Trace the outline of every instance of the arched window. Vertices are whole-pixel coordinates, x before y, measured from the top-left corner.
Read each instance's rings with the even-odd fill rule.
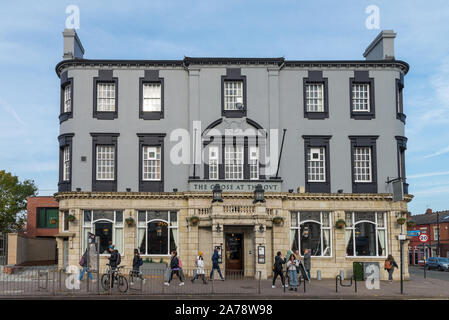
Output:
[[[96,210],[92,211],[86,209],[83,213],[83,253],[88,243],[88,233],[90,232],[99,237],[99,249],[100,254],[109,254],[108,247],[113,244],[117,250],[123,255],[123,212],[118,210],[106,210],[102,211]]]
[[[138,211],[137,236],[137,246],[141,255],[169,255],[171,251],[177,248],[178,242],[177,212],[173,211]]]
[[[331,256],[331,231],[330,212],[291,212],[291,249],[294,253],[297,249],[303,256],[305,249],[309,249],[312,256]]]
[[[387,256],[386,245],[386,222],[385,212],[347,212],[345,216],[346,224],[345,238],[346,244],[346,256],[374,256],[385,257]]]

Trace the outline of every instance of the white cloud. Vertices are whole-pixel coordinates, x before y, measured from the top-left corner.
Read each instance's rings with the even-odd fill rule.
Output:
[[[449,171],[444,171],[442,172],[437,172],[427,173],[411,175],[407,176],[407,179],[419,178],[428,177],[436,176],[449,175]]]
[[[449,146],[448,146],[444,148],[431,154],[424,156],[424,158],[430,158],[438,156],[444,154],[449,153]]]
[[[22,126],[26,126],[26,124],[19,116],[11,105],[6,101],[0,97],[0,106],[8,113]]]

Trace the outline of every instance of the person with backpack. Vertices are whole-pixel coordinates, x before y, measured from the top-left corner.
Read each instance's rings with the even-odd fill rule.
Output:
[[[120,253],[116,250],[114,245],[110,245],[109,250],[111,254],[109,258],[108,258],[111,271],[111,273],[115,272],[117,267],[120,265],[121,261],[121,257]],[[111,288],[113,288],[114,280],[114,276],[112,276],[111,284]]]
[[[384,269],[387,270],[389,276],[389,280],[390,284],[393,280],[393,276],[394,268],[398,268],[398,266],[394,259],[392,255],[388,255],[387,259],[385,260]]]
[[[79,281],[81,281],[86,271],[88,272],[89,279],[93,281],[93,277],[91,272],[90,270],[90,266],[88,262],[88,250],[86,249],[85,253],[84,253],[79,262],[79,263],[82,268],[82,270],[79,277]]]
[[[134,255],[132,268],[131,275],[131,285],[133,285],[134,276],[135,277],[137,277],[142,280],[143,283],[145,283],[145,279],[143,277],[141,271],[140,273],[140,268],[143,264],[143,261],[138,250],[139,249],[134,249]]]
[[[282,285],[284,288],[284,286],[287,287],[285,284],[285,278],[283,272],[283,264],[287,263],[286,262],[286,258],[282,259],[281,257],[281,253],[282,252],[278,251],[276,256],[273,268],[274,275],[273,276],[272,288],[276,288],[275,283],[276,280],[278,276],[280,276]]]
[[[200,251],[199,254],[196,259],[195,264],[196,268],[195,270],[195,274],[191,281],[192,281],[193,284],[194,282],[197,278],[201,277],[202,280],[204,284],[207,284],[207,282],[205,279],[204,260],[202,255],[204,254]]]
[[[221,272],[219,265],[219,255],[220,247],[218,247],[214,249],[214,252],[211,259],[212,261],[212,269],[210,275],[210,281],[214,280],[213,279],[213,274],[215,269],[217,269],[219,275],[222,281],[224,281],[225,280]]]
[[[298,283],[298,274],[297,269],[299,266],[299,262],[296,258],[296,256],[292,253],[289,258],[289,259],[287,263],[287,269],[289,276],[290,286],[289,290],[292,291],[297,291]]]
[[[184,284],[182,277],[180,274],[180,272],[179,259],[178,259],[176,250],[173,250],[171,254],[170,267],[171,272],[168,281],[164,283],[165,285],[169,286],[172,279],[173,279],[173,275],[177,275],[177,276],[180,281],[180,282],[179,286],[183,286]]]

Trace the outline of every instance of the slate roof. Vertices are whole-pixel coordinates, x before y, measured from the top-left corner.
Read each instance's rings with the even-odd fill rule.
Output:
[[[416,225],[429,224],[436,224],[437,222],[437,212],[431,212],[433,213],[426,214],[412,215],[410,219],[416,223]],[[445,210],[447,211],[440,211],[438,212],[439,216],[439,222],[442,223],[446,222],[449,223],[449,210]]]

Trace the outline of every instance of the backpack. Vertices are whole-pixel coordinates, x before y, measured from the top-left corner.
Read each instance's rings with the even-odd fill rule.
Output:
[[[117,250],[117,266],[120,265],[121,261],[121,256],[119,252]]]
[[[79,263],[80,266],[84,266],[84,265],[86,261],[84,260],[86,260],[84,255],[83,255],[80,260]]]
[[[384,265],[384,269],[389,270],[392,268],[392,264],[390,260],[386,260]]]

